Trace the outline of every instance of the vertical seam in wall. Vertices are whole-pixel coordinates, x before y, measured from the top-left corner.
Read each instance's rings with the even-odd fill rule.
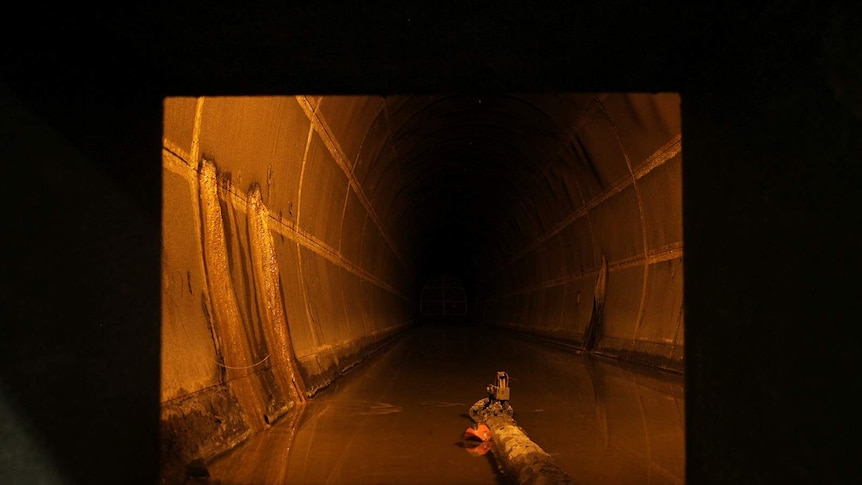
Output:
[[[339,230],[338,251],[343,257],[343,245],[344,225],[351,187],[349,177],[346,184],[343,207]],[[341,280],[341,288],[342,304],[344,311],[344,317],[347,323],[349,336],[353,334],[351,329],[349,313],[347,310],[347,298],[345,288],[345,279],[342,274]],[[355,167],[358,158],[357,154],[352,161],[348,158],[348,161],[351,163],[351,167]],[[360,145],[360,150],[365,136],[367,136],[368,130],[366,128],[366,132]],[[315,110],[319,107],[320,100]],[[351,168],[351,173],[353,172],[353,168]]]
[[[193,126],[192,141],[190,149],[190,159],[187,165],[191,170],[193,175],[193,180],[187,180],[193,188],[190,191],[191,197],[193,201],[192,206],[195,213],[196,220],[203,221],[203,216],[199,192],[200,146],[200,136],[204,101],[204,97],[198,97],[196,101],[195,117]],[[204,273],[205,283],[206,285],[206,266],[203,251],[199,252],[199,264]],[[200,224],[194,224],[198,241],[203,241],[203,232]],[[213,309],[207,309],[213,314]]]
[[[575,187],[577,190],[581,200],[582,205],[585,209],[584,216],[587,221],[587,225],[590,235],[590,239],[593,261],[593,267],[597,269],[600,265],[600,260],[598,248],[598,245],[595,238],[595,233],[592,226],[592,221],[583,189],[579,181],[576,178],[575,183]],[[567,140],[571,140],[574,136],[574,133],[581,129],[585,122],[576,126],[572,133]],[[561,323],[562,321],[562,317],[563,311],[561,311]],[[576,303],[580,306],[580,300]],[[564,309],[565,307],[565,299],[564,301]]]
[[[366,335],[371,335],[377,329],[372,326],[370,322],[365,308],[362,309],[363,328],[366,329]],[[358,263],[361,268],[361,255],[364,254],[363,248],[364,236],[368,222],[369,217],[366,212],[365,220],[363,222],[363,226],[362,231],[359,242],[359,246],[360,260]],[[368,300],[370,305],[373,305],[373,298],[369,297]],[[369,333],[368,329],[370,328],[374,328]]]
[[[562,153],[566,145],[570,143],[574,139],[576,134],[592,119],[601,103],[608,95],[607,93],[594,95],[588,106],[581,111],[582,116],[577,119],[568,135],[562,143],[560,147],[555,154],[555,158]],[[534,184],[538,182],[551,165],[553,157],[543,168],[534,181]]]
[[[582,115],[572,127],[570,132],[552,158],[548,161],[540,172],[531,182],[531,187],[547,176],[546,172],[550,167],[555,159],[561,156],[566,146],[574,139],[576,135],[594,116],[600,102],[608,95],[600,94],[593,97],[589,105],[582,110]],[[597,268],[599,259],[591,218],[589,216],[589,207],[582,188],[579,182],[575,179],[575,186],[578,191],[582,204],[580,209],[576,210],[573,214],[583,213],[571,221],[583,216],[587,218],[593,257],[593,265]],[[493,275],[497,274],[533,249],[533,244],[537,247],[541,244],[542,237],[540,236],[540,241],[531,243],[511,260],[490,273],[483,281],[487,281]],[[562,231],[569,224],[565,224],[555,233],[543,239],[548,239],[553,235]],[[555,228],[572,216],[568,216],[554,226]],[[496,231],[501,232],[502,223]],[[561,311],[560,322],[562,322],[562,316],[564,312]]]
[[[361,308],[359,316],[363,336],[370,337],[375,332],[371,328],[366,309],[369,303],[373,303],[372,297],[362,300],[369,302]],[[366,128],[361,141],[355,158],[352,165],[351,170],[354,175],[359,162],[363,147],[371,130],[373,124],[373,120]],[[362,247],[368,219],[368,213],[367,208],[363,205],[365,212],[365,217],[359,239],[359,260],[355,263],[361,266],[361,255],[363,254]],[[375,115],[375,120],[379,115],[384,106],[382,101]],[[360,281],[360,290],[364,292],[366,291],[365,287]]]
[[[339,233],[339,243],[338,252],[343,256],[342,248],[343,244],[344,220],[346,216],[346,210],[347,208],[350,190],[349,183],[346,187]],[[343,307],[345,312],[345,318],[347,322],[348,330],[349,334],[353,334],[350,330],[350,318],[347,311],[347,300],[345,292],[345,278],[343,274],[340,278]],[[343,268],[339,269],[343,271]]]
[[[382,103],[382,111],[386,120],[391,148],[396,161],[396,166],[401,180],[402,188],[405,184],[405,180],[403,171],[403,167],[400,162],[398,152],[395,143],[394,133],[392,128],[392,124],[387,102],[384,96]]]
[[[595,114],[597,103],[606,98],[607,94],[603,93],[593,97],[589,105],[581,111],[583,115],[577,119],[570,132],[562,142],[559,148],[555,153],[553,157],[549,159],[543,167],[528,185],[531,187],[535,185],[545,176],[545,172],[549,169],[555,159],[561,155],[567,145],[573,140],[580,129],[590,121]],[[500,233],[505,222],[501,222],[496,231]],[[532,242],[528,247],[533,244]],[[507,266],[508,264],[502,266]]]
[[[372,124],[368,124],[359,145],[359,148],[353,159],[347,158],[350,163],[350,172],[355,175],[356,166],[358,165],[359,155],[366,140]],[[348,202],[350,190],[351,190],[350,179],[348,176],[346,190],[344,207],[342,217],[339,239],[339,252],[341,252],[343,245],[343,235],[344,219]],[[381,108],[379,105],[378,110],[375,116],[378,116]]]
[[[618,129],[610,116],[600,102],[602,112],[605,116],[612,127],[630,175],[632,188],[635,194],[639,215],[642,239],[643,265],[643,273],[642,288],[637,318],[635,324],[632,335],[632,340],[637,340],[637,334],[642,323],[644,317],[650,267],[647,229],[643,203],[637,183],[638,177],[632,167],[631,161],[626,149],[620,137]]]
[[[351,167],[344,162],[345,157],[337,141],[331,133],[324,120],[320,118],[311,106],[306,96],[296,96],[296,100],[310,121],[312,130],[316,130],[338,166],[348,179],[349,184],[365,207],[369,216],[378,227],[382,237],[398,260],[406,270],[407,266],[399,251],[394,245],[384,228],[371,203],[365,194]]]
[[[162,161],[162,171],[166,170],[181,176],[189,186],[190,207],[194,216],[193,220],[200,221],[200,224],[193,224],[197,242],[203,243],[203,215],[201,206],[199,180],[200,173],[196,168],[191,166],[189,161],[170,151],[179,147],[163,148]],[[226,367],[220,365],[216,359],[220,358],[224,361],[222,346],[216,329],[214,320],[210,318],[207,322],[212,339],[214,358],[216,364],[215,377],[220,385],[227,382],[227,377],[225,373]],[[208,288],[208,270],[205,260],[203,246],[197,253],[197,259],[203,279],[201,283],[204,288]],[[202,291],[207,312],[211,316],[215,315],[215,311],[212,306],[209,291]],[[166,140],[165,139],[165,145],[173,145]],[[162,238],[162,251],[164,251],[164,242]],[[166,150],[169,155],[164,155]],[[164,253],[161,258],[164,260]]]
[[[590,306],[591,311],[589,319],[586,324],[582,333],[586,336],[590,321],[594,318],[592,312],[594,302],[596,298],[595,291],[600,277],[598,272],[602,271],[602,259],[603,251],[600,251],[593,224],[589,208],[587,208],[584,214],[589,232],[593,259],[592,263],[595,270],[590,270],[596,272],[596,278],[591,286],[593,297]],[[583,208],[588,206],[584,193],[580,183],[576,181],[576,186],[581,197]],[[606,281],[603,286],[606,287]],[[598,328],[601,329],[600,325]]]
[[[353,161],[352,168],[353,174],[358,166],[358,162],[360,158],[359,154],[360,154],[370,132],[373,124],[373,120],[372,123],[369,123],[366,129],[360,142],[359,148]],[[383,105],[386,99],[382,99],[380,104],[375,115],[374,119],[377,119],[380,115],[380,113],[383,109]]]
[[[385,97],[383,97],[381,109],[385,117],[389,135],[390,145],[393,153],[394,161],[400,177],[402,190],[406,189],[406,183],[404,175],[403,168],[398,152],[395,146],[395,142],[394,133],[392,129],[392,124],[387,102]],[[402,268],[407,271],[404,272],[411,280],[415,282],[416,276],[410,269],[403,260],[402,263]]]
[[[593,265],[597,272],[602,270],[604,251],[600,250],[593,226],[590,210],[598,204],[590,205],[590,201],[587,200],[583,189],[580,183],[576,181],[576,186],[579,192],[584,210],[583,215],[587,220],[588,227],[590,232],[590,240],[592,245]],[[573,140],[576,133],[580,132],[588,123],[594,119],[597,111],[601,111],[601,104],[607,96],[607,94],[593,96],[590,107],[584,120],[576,126],[568,140]],[[585,152],[585,147],[579,142],[580,151]],[[575,219],[565,225],[573,224],[576,219]],[[560,232],[565,229],[561,227]],[[593,290],[595,294],[595,283]],[[588,157],[584,152],[583,156]],[[588,159],[587,163],[591,163]],[[583,161],[579,158],[578,161]]]
[[[342,254],[344,225],[344,220],[346,216],[346,211],[348,203],[350,189],[349,184],[346,187],[339,233],[339,245],[338,250],[339,254]],[[345,293],[345,279],[343,274],[340,278],[341,282],[341,289],[343,305],[345,312],[345,318],[347,322],[348,332],[350,332],[350,319],[346,309],[347,305],[347,301]]]
[[[248,309],[244,299],[240,297],[242,288],[237,288],[238,283],[234,282],[230,285],[234,288],[240,320],[249,323],[247,327],[243,325],[245,330],[246,346],[249,350],[251,359],[255,361],[261,358],[258,354],[258,348],[257,341],[261,340],[261,335],[258,334],[252,315],[249,311],[256,311],[260,322],[259,308]],[[235,234],[240,229],[237,221],[236,212],[249,213],[248,202],[245,198],[236,198],[232,189],[222,189],[224,196],[219,198],[227,204],[226,209],[222,211],[222,221],[232,229],[231,233]],[[246,254],[251,248],[242,249],[240,242],[240,248],[234,250],[239,253],[239,258],[229,258],[229,271],[234,274],[233,264],[236,259],[245,259]],[[242,277],[235,280],[244,283],[248,286],[247,290],[254,295],[253,298],[257,298],[257,283],[252,276],[248,282],[244,282]],[[243,262],[239,261],[240,269],[235,270],[243,275]],[[253,304],[251,306],[256,307],[259,305]],[[241,236],[236,236],[239,241]]]
[[[308,290],[303,269],[302,247],[297,240],[296,244],[297,252],[297,266],[299,278],[308,325],[311,331],[313,346],[316,348],[320,346],[320,340],[318,324],[312,317],[312,313],[309,304]],[[310,124],[305,148],[302,161],[298,187],[296,210],[296,221],[297,229],[301,232],[301,225],[300,218],[302,189],[307,161],[314,129],[313,125]]]
[[[341,273],[339,280],[340,279],[341,284],[339,286],[341,287],[342,305],[344,313],[344,317],[347,324],[348,335],[355,335],[351,328],[351,319],[347,310],[347,298],[345,288],[346,284],[346,280],[345,275],[342,268],[338,268]]]
[[[344,204],[341,208],[341,222],[338,228],[338,254],[344,254],[343,250],[344,248],[344,218],[347,217],[347,202],[350,198],[350,186],[345,187],[344,198]]]
[[[587,215],[590,210],[629,186],[627,182],[622,184],[615,184],[594,198],[588,201],[584,198],[580,185],[577,183],[583,205],[557,223],[549,230],[535,239],[527,245],[507,262],[488,275],[496,274],[531,252],[544,242],[556,235],[575,221]],[[575,136],[592,118],[596,113],[601,111],[601,103],[608,95],[603,94],[594,97],[589,107],[584,110],[585,116],[576,123],[572,131],[557,153],[557,157],[562,152],[565,145],[571,141]],[[543,175],[541,174],[533,180],[534,184],[541,180]],[[598,266],[598,256],[594,255],[593,265]],[[595,241],[593,240],[593,246],[595,249]]]
[[[680,344],[678,344],[679,333],[684,321],[685,296],[684,291],[682,296],[683,300],[681,303],[680,309],[678,313],[676,329],[675,328],[674,337],[672,343],[673,346],[676,347]],[[673,356],[673,348],[671,351],[671,359]]]
[[[202,161],[200,151],[200,141],[202,128],[205,97],[197,97],[196,102],[189,159],[187,166],[190,168],[193,179],[189,181],[191,188],[190,193],[193,200],[192,205],[196,219],[200,224],[194,224],[197,238],[201,245],[200,251],[198,251],[198,260],[204,280],[202,284],[204,290],[206,310],[213,320],[208,323],[212,333],[215,358],[221,358],[223,365],[225,359],[220,336],[214,320],[216,312],[213,306],[209,289],[209,270],[207,266],[204,251],[204,232],[203,228],[204,218],[201,196],[200,181],[200,174]],[[215,370],[222,384],[228,384],[227,367]],[[220,364],[216,361],[216,366]]]
[[[200,157],[200,138],[204,103],[205,97],[197,97],[196,104],[192,140],[190,151],[190,161],[194,164],[193,168],[199,171]]]

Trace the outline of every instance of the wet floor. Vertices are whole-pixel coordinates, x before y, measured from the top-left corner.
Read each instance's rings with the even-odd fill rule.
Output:
[[[532,440],[549,453],[578,484],[680,484],[684,482],[684,397],[682,376],[638,366],[622,365],[614,360],[587,356],[505,332],[448,325],[415,327],[321,392],[299,410],[209,465],[211,484],[231,485],[308,484],[502,484],[492,453],[480,455],[462,435],[473,423],[466,414],[472,404],[486,396],[485,386],[494,382],[497,370],[509,373],[514,418]]]

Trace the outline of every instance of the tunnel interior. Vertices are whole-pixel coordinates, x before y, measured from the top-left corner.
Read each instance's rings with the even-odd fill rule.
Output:
[[[164,97],[249,95],[392,95],[392,93],[511,92],[676,92],[681,94],[686,167],[684,171],[686,480],[690,483],[860,483],[860,469],[852,453],[859,407],[858,288],[851,283],[860,272],[860,190],[859,4],[776,1],[705,5],[688,2],[561,3],[544,9],[518,2],[469,6],[462,3],[421,8],[314,3],[149,8],[140,4],[91,9],[68,3],[53,9],[30,3],[34,13],[5,29],[0,83],[1,148],[5,165],[3,326],[0,341],[0,471],[8,483],[151,483],[158,482],[159,447],[173,428],[189,439],[175,443],[177,456],[207,455],[249,438],[251,430],[265,427],[269,406],[277,423],[292,416],[288,402],[325,381],[333,355],[355,355],[328,342],[340,342],[329,323],[314,343],[309,317],[333,320],[304,302],[321,302],[321,295],[349,304],[350,328],[366,336],[353,346],[369,350],[388,339],[362,316],[364,312],[386,322],[406,321],[410,305],[368,271],[332,270],[333,262],[360,260],[351,269],[377,267],[390,257],[344,244],[343,260],[319,242],[329,236],[308,231],[272,230],[283,295],[294,300],[279,306],[249,305],[270,279],[237,277],[236,267],[252,270],[246,180],[238,179],[239,162],[206,148],[241,202],[217,204],[231,232],[211,248],[225,247],[225,282],[240,303],[218,310],[248,317],[253,323],[236,335],[256,345],[222,346],[231,340],[217,327],[209,283],[205,283],[199,161],[203,153],[194,150],[196,110],[172,106],[163,132]],[[606,255],[607,278],[600,264],[589,289],[605,281],[605,327],[637,298],[616,298],[637,270],[616,267],[617,255]],[[289,350],[302,343],[294,365],[275,362],[270,350],[288,335],[263,335],[262,318],[285,318],[292,332]],[[541,316],[556,301],[549,286],[540,302],[540,292],[512,293],[506,309],[510,321],[525,321],[511,310]],[[660,265],[649,265],[643,323],[659,301],[668,302],[652,291]],[[164,169],[166,138],[196,157]],[[490,282],[508,285],[534,276],[527,262]],[[261,184],[266,211],[288,218],[296,199],[275,205]],[[607,333],[583,339],[593,355],[612,351]],[[321,276],[345,275],[338,282],[367,298],[343,298]],[[282,369],[279,382],[224,366]],[[590,220],[632,199],[612,197],[590,209]],[[287,368],[323,378],[294,380],[308,387],[296,389]],[[563,295],[560,323],[578,316]],[[297,181],[303,156],[281,167],[292,167],[288,180]],[[588,221],[581,217],[559,236],[587,235],[575,227]],[[348,205],[359,214],[366,208],[354,190]],[[163,315],[174,315],[185,326],[163,325]],[[278,386],[280,398],[251,393]],[[165,197],[180,197],[163,218]],[[621,350],[629,358],[655,355]]]
[[[371,353],[415,325],[458,324],[527,335],[569,348],[680,374],[683,370],[682,156],[679,95],[675,93],[498,94],[169,97],[164,100],[162,251],[161,425],[163,473],[176,473],[195,460],[209,460],[234,448],[317,395]],[[448,315],[435,319],[421,309],[434,300],[449,304]]]

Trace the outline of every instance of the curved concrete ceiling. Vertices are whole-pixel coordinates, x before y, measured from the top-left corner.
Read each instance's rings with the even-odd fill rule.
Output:
[[[608,2],[537,10],[518,1],[510,9],[437,5],[429,12],[357,4],[356,13],[317,2],[272,9],[166,8],[101,9],[97,16],[77,6],[37,12],[24,37],[12,28],[6,45],[2,95],[9,125],[26,120],[3,145],[18,169],[9,180],[10,235],[11,317],[4,382],[11,423],[23,417],[69,476],[117,477],[134,468],[138,482],[152,482],[156,431],[152,396],[158,386],[159,330],[154,323],[164,299],[158,289],[160,176],[152,161],[161,140],[159,104],[165,96],[307,93],[389,94],[465,89],[534,90],[682,91],[686,100],[686,226],[687,396],[687,478],[696,483],[725,483],[742,475],[825,482],[859,474],[845,459],[840,437],[846,436],[859,360],[854,339],[856,288],[827,283],[859,272],[854,232],[858,225],[859,98],[853,95],[853,18],[843,6],[757,2],[749,6],[704,6],[681,2],[648,5]],[[614,123],[584,124],[531,192],[537,199],[517,199],[478,253],[491,269],[476,286],[495,299],[489,321],[523,322],[522,328],[563,334],[563,325],[584,328],[583,302],[590,303],[601,254],[607,258],[606,305],[610,351],[627,337],[631,356],[661,352],[668,337],[657,322],[669,319],[681,296],[680,156],[664,159],[660,122],[643,138],[632,127],[664,116],[620,116],[609,99],[604,108]],[[374,194],[393,203],[395,224],[411,224],[408,192]],[[629,185],[614,144],[596,144],[615,127],[632,167]],[[346,261],[364,258],[359,232],[341,250]],[[333,293],[371,286],[348,270]],[[354,142],[387,142],[366,122]],[[14,452],[27,478],[44,463]],[[388,225],[399,248],[422,239]],[[26,107],[24,117],[5,96],[6,83]],[[171,290],[201,283],[183,271]],[[201,324],[201,347],[211,351],[213,334]],[[365,210],[348,188],[346,210]],[[364,310],[365,300],[343,298],[351,311]],[[300,289],[301,278],[285,271],[282,281]],[[201,312],[202,299],[189,299],[189,309]],[[64,413],[57,413],[55,396],[64,396]],[[93,441],[112,444],[93,455]],[[363,222],[350,220],[349,229],[361,231]],[[383,298],[374,286],[366,299]],[[815,349],[818,359],[799,359]],[[562,159],[591,161],[569,166]],[[77,364],[32,366],[34,362]],[[320,222],[328,232],[338,225]]]
[[[571,125],[571,118],[577,114],[576,110],[560,111],[566,100],[554,95],[528,96],[506,95],[449,95],[436,97],[432,96],[401,97],[387,101],[386,114],[391,121],[393,143],[408,199],[400,208],[396,219],[405,221],[414,238],[413,244],[423,247],[420,272],[443,266],[453,271],[471,268],[475,255],[498,230],[503,216],[509,212],[559,148],[560,141],[566,138]]]
[[[426,278],[440,271],[460,274],[468,284],[476,283],[476,275],[494,270],[494,258],[505,260],[505,253],[523,249],[588,201],[625,177],[631,178],[633,168],[679,133],[678,98],[674,95],[611,96],[611,103],[601,103],[602,96],[587,94],[462,94],[377,97],[323,97],[319,108],[347,153],[357,153],[355,173],[387,227],[397,227],[396,246],[411,254],[412,271]],[[678,200],[666,204],[679,206]]]

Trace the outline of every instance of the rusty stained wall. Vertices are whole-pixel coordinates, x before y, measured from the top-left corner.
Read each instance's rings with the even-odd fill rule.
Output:
[[[679,95],[670,93],[650,94],[624,94],[614,93],[577,99],[580,112],[567,138],[536,178],[512,218],[500,228],[501,248],[487,265],[491,269],[481,284],[484,323],[516,329],[584,348],[591,329],[597,338],[592,351],[677,371],[683,370],[684,331],[683,318],[682,161]]]
[[[413,297],[402,292],[411,278],[388,236],[392,230],[381,222],[353,168],[358,157],[368,153],[338,134],[346,127],[330,122],[317,111],[318,98],[294,97],[264,98],[260,97],[184,98],[165,99],[163,170],[161,401],[163,475],[167,481],[180,478],[183,465],[197,458],[207,459],[226,451],[290,411],[294,404],[314,395],[340,373],[404,327],[412,317]],[[353,122],[372,106],[361,105],[338,120]]]
[[[257,432],[332,381],[343,370],[410,323],[415,316],[421,276],[414,274],[435,245],[425,239],[443,219],[433,211],[446,201],[447,183],[477,184],[469,206],[458,212],[458,198],[445,208],[480,224],[496,223],[492,239],[482,239],[481,231],[462,233],[482,249],[460,261],[475,261],[473,316],[484,325],[510,328],[624,359],[682,371],[683,354],[681,147],[679,97],[674,94],[568,94],[487,97],[380,96],[167,98],[165,104],[163,164],[162,439],[164,459],[184,463],[196,457],[212,457]],[[467,146],[473,178],[464,178],[458,163],[461,144]]]

